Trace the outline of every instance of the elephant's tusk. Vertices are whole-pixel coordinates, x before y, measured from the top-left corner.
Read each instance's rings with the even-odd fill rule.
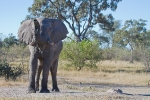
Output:
[[[54,45],[54,42],[52,42],[48,41],[48,42],[50,45]]]

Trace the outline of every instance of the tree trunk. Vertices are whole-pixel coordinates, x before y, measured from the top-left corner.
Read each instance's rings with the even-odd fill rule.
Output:
[[[78,42],[81,42],[82,41],[80,37],[81,36],[75,36],[75,40]]]
[[[131,45],[131,54],[130,63],[133,63],[133,49]]]

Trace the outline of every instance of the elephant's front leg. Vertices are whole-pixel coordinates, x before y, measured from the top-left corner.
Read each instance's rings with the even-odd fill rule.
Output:
[[[43,60],[39,59],[38,62],[38,69],[36,75],[36,84],[35,85],[36,91],[39,91],[39,85],[40,75],[42,71],[43,65]]]
[[[29,68],[29,83],[27,93],[35,93],[36,92],[35,89],[35,78],[37,66],[37,55],[35,49],[36,48],[30,48],[31,53],[30,57]]]
[[[48,82],[49,70],[50,66],[50,62],[51,62],[50,58],[48,59],[44,59],[43,66],[43,72],[42,76],[41,87],[42,87],[40,91],[40,93],[48,93],[51,91],[49,91],[47,86]]]
[[[57,85],[57,77],[56,79],[57,74],[58,60],[58,59],[54,61],[53,65],[50,69],[52,78],[52,91],[59,92],[59,89]]]

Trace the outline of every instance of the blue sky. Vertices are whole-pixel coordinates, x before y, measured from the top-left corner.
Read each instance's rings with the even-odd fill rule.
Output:
[[[3,34],[4,37],[8,35],[9,33],[13,33],[16,37],[17,35],[18,29],[20,25],[20,22],[25,19],[25,18],[28,13],[28,7],[29,7],[33,4],[33,0],[0,0],[0,33],[4,33]]]
[[[0,0],[0,33],[4,33],[3,34],[4,37],[8,35],[9,33],[13,33],[16,37],[17,36],[17,32],[20,25],[20,22],[25,19],[26,15],[28,15],[28,7],[32,6],[33,0]],[[110,13],[114,16],[115,20],[122,20],[122,24],[123,24],[125,20],[134,19],[139,20],[137,19],[141,19],[140,18],[148,21],[147,24],[146,28],[149,30],[150,30],[150,0],[121,0],[123,1],[119,3],[118,6],[117,10],[114,12],[113,12],[109,10],[105,12],[105,14],[109,14]]]

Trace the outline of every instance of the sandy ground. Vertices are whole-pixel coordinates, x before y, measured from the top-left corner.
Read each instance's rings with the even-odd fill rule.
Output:
[[[127,86],[108,84],[92,84],[77,82],[66,82],[61,80],[66,78],[59,77],[58,80],[60,92],[59,93],[53,92],[52,91],[49,93],[42,93],[36,92],[38,93],[27,94],[26,92],[27,88],[27,84],[20,84],[13,86],[0,86],[0,100],[150,100],[150,87],[146,86]],[[121,89],[122,91],[122,93],[109,93],[108,90],[110,89]],[[51,85],[49,81],[49,89],[51,89]]]

